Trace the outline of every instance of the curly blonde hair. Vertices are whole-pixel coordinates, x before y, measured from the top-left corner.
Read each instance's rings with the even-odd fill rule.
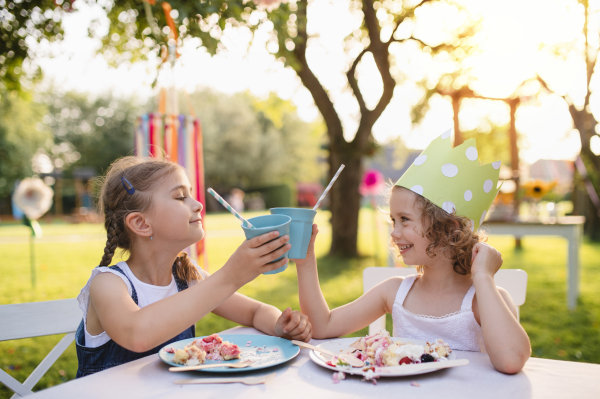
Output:
[[[430,242],[426,250],[427,255],[432,258],[436,257],[435,248],[442,248],[445,254],[452,262],[454,271],[461,275],[467,275],[471,273],[472,254],[473,248],[478,242],[487,242],[487,235],[483,230],[472,231],[472,223],[470,219],[466,217],[456,215],[454,211],[452,215],[436,205],[421,195],[415,194],[416,198],[415,203],[415,209],[421,210],[421,222],[426,230],[420,234],[427,238]],[[393,191],[399,189],[407,189],[400,186],[394,186],[390,192],[390,198]],[[424,265],[418,265],[417,270],[421,275],[424,269]],[[397,257],[401,258],[399,252]]]
[[[116,250],[120,248],[124,251],[130,251],[132,246],[132,236],[125,222],[126,216],[134,212],[144,212],[150,208],[152,201],[152,191],[162,178],[175,172],[182,167],[168,160],[127,156],[114,161],[109,168],[105,177],[96,179],[95,183],[101,186],[99,202],[100,210],[104,216],[104,223],[107,233],[107,240],[100,266],[109,266]],[[177,277],[188,282],[202,280],[202,275],[184,252],[177,257],[175,271]],[[122,176],[131,184],[136,191],[132,194],[128,194],[122,183]]]

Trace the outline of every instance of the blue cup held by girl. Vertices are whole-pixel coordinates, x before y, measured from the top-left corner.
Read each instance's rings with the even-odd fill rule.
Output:
[[[270,211],[272,215],[286,215],[291,217],[290,232],[290,239],[291,249],[287,252],[290,259],[305,259],[307,255],[307,252],[311,236],[314,219],[317,212],[311,209],[295,208],[283,208],[271,208]]]
[[[248,219],[248,222],[252,224],[255,228],[251,228],[245,227],[242,223],[241,227],[243,228],[247,241],[253,238],[273,231],[277,231],[280,233],[277,238],[281,237],[285,235],[290,235],[290,229],[291,217],[284,215],[262,215],[264,216],[259,216]],[[276,274],[285,271],[288,265],[287,262],[285,265],[275,270],[263,273],[264,274]],[[287,251],[283,256],[275,260],[274,262],[283,258],[287,258],[290,251]]]

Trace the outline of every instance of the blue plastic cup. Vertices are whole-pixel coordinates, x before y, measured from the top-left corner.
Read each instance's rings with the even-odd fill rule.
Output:
[[[297,208],[283,208],[271,208],[270,211],[272,215],[286,215],[291,217],[290,232],[290,239],[291,249],[287,252],[290,259],[305,259],[307,255],[307,252],[311,236],[314,219],[317,212],[311,209]]]
[[[248,219],[248,221],[256,228],[251,228],[245,227],[242,223],[241,227],[243,228],[247,241],[253,238],[273,231],[278,231],[280,234],[276,239],[285,235],[290,235],[290,229],[291,217],[284,215],[262,215],[264,216],[259,216]],[[288,264],[287,261],[285,265],[277,269],[262,274],[276,274],[285,271],[287,268]],[[278,261],[283,258],[287,258],[290,251],[288,251],[283,255],[271,263]]]

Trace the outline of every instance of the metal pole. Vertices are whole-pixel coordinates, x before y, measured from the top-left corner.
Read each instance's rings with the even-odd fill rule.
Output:
[[[30,252],[31,272],[31,278],[32,288],[35,288],[36,284],[35,260],[34,245],[34,237],[35,239],[34,233],[32,228],[32,232],[30,238]]]
[[[379,231],[377,218],[376,203],[375,198],[372,194],[371,199],[371,205],[373,217],[373,224],[374,250],[374,254],[376,259],[379,260],[380,253],[379,248]]]

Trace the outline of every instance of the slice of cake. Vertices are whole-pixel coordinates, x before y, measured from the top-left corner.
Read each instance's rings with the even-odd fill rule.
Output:
[[[191,343],[187,345],[182,349],[175,350],[172,362],[189,366],[201,364],[206,360],[215,360],[219,361],[240,358],[241,350],[237,345],[227,341],[224,342],[222,338],[217,334],[213,334],[203,338],[196,339]]]
[[[385,330],[382,330],[378,333],[370,336],[364,337],[362,343],[364,348],[362,352],[366,359],[360,359],[367,361],[372,365],[383,366],[382,354],[386,349],[389,346],[393,343],[389,333]]]
[[[445,343],[442,339],[438,339],[432,343],[428,342],[424,348],[425,353],[430,355],[436,360],[441,359],[439,360],[445,359],[449,356],[452,351],[447,343]]]
[[[427,342],[425,346],[416,344],[406,343],[401,341],[393,342],[389,333],[385,330],[381,330],[379,333],[361,338],[353,343],[347,351],[350,352],[353,350],[353,355],[365,362],[366,367],[389,367],[407,364],[413,364],[446,360],[452,351],[449,346],[441,338],[433,342]],[[341,366],[334,362],[330,365]]]
[[[207,353],[219,348],[223,341],[221,337],[217,334],[212,334],[212,335],[199,339],[195,340],[193,343],[207,352]]]
[[[221,344],[219,351],[220,355],[221,356],[223,360],[229,360],[237,358],[239,358],[241,353],[241,349],[235,344],[226,341]]]

